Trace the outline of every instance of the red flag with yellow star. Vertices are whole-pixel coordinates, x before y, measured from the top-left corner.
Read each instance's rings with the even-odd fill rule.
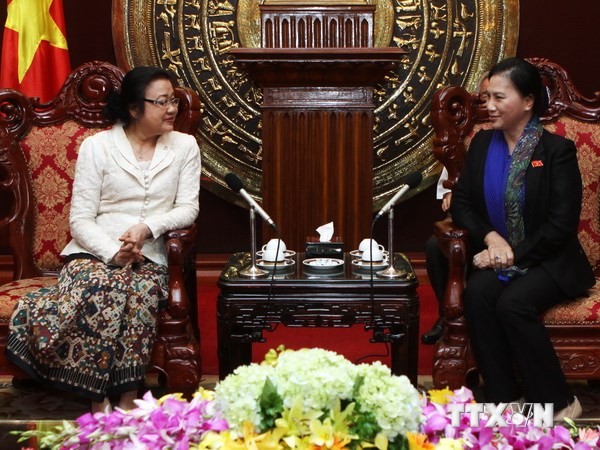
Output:
[[[7,17],[4,33],[1,64],[0,69],[0,87],[17,89],[27,96],[39,97],[42,102],[50,101],[56,94],[70,72],[70,65],[67,44],[62,0],[7,0]]]

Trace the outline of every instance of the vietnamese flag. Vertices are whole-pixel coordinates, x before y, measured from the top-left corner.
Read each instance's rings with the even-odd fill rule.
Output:
[[[39,97],[42,102],[47,102],[55,96],[67,77],[70,73],[70,65],[67,44],[62,0],[7,0],[7,17],[4,33],[1,64],[0,69],[0,87],[17,89],[29,97]]]

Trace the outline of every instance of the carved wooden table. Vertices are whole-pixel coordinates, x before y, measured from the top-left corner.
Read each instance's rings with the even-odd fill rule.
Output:
[[[369,342],[388,342],[391,346],[391,370],[395,375],[406,374],[415,386],[417,382],[419,301],[416,289],[418,283],[409,260],[402,254],[396,253],[395,264],[397,269],[406,271],[406,277],[399,279],[380,279],[374,276],[372,282],[367,268],[362,268],[360,273],[355,272],[351,254],[346,254],[344,264],[337,273],[321,274],[310,271],[303,263],[305,254],[297,254],[291,258],[293,263],[286,273],[278,271],[272,283],[271,278],[251,279],[239,277],[239,271],[250,265],[250,253],[236,253],[230,257],[218,281],[220,292],[217,302],[217,315],[219,374],[221,380],[237,367],[251,362],[252,342],[264,342],[263,330],[270,330],[272,324],[279,323],[292,327],[348,327],[355,324],[363,324],[374,333]]]

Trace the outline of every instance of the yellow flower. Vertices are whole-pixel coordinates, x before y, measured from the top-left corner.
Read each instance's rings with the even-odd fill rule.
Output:
[[[414,432],[408,432],[406,435],[408,442],[409,446],[409,450],[431,450],[435,448],[433,444],[427,441],[427,435]]]
[[[286,409],[282,412],[281,417],[276,419],[275,422],[276,429],[281,429],[284,436],[299,436],[308,432],[308,424],[310,420],[317,418],[320,413],[313,413],[312,416],[307,417],[303,415],[302,408],[302,397],[297,397],[294,401],[291,408],[288,410]]]
[[[172,393],[174,394],[169,394],[165,395],[159,399],[158,399],[156,404],[161,405],[168,399],[174,399],[182,401],[186,401],[182,393]]]
[[[245,422],[242,430],[243,436],[239,438],[234,437],[228,430],[220,433],[210,432],[205,435],[197,448],[199,450],[280,450],[284,448],[280,443],[282,435],[275,429],[259,435],[255,433],[253,425],[249,422]]]
[[[229,431],[216,432],[210,431],[204,435],[201,441],[194,449],[201,450],[216,450],[220,449],[237,450],[246,450],[243,444],[235,443],[236,439],[234,439]]]
[[[270,349],[265,355],[264,360],[261,364],[274,366],[278,363],[277,362],[279,355],[285,351],[285,347],[284,345],[280,345],[275,349]]]
[[[215,396],[214,391],[206,389],[199,387],[197,391],[194,393],[194,397],[198,397],[203,400],[207,400],[210,401],[214,400]]]
[[[441,438],[435,448],[437,450],[462,450],[463,448],[463,439]]]
[[[375,438],[374,443],[375,443],[375,447],[379,450],[387,450],[388,446],[388,440],[386,436],[382,433],[378,433]]]
[[[347,446],[350,442],[350,440],[345,438],[335,437],[331,443],[331,445],[312,445],[309,450],[342,450],[347,448]]]
[[[447,404],[452,397],[454,393],[447,387],[441,390],[430,390],[428,393],[430,400],[435,403],[442,405]]]
[[[287,436],[281,439],[288,446],[283,448],[288,448],[296,450],[309,450],[313,447],[308,441],[307,437],[291,436]]]
[[[333,427],[330,418],[326,418],[323,422],[316,420],[312,420],[310,423],[310,436],[309,441],[317,446],[317,448],[331,448],[334,442],[334,438]]]

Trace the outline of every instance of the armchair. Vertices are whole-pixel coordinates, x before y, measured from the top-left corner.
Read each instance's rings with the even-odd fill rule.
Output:
[[[15,90],[0,89],[0,190],[4,199],[0,219],[0,227],[7,226],[14,266],[13,281],[0,287],[0,375],[22,377],[26,375],[4,357],[9,320],[17,300],[29,291],[55,283],[62,264],[59,253],[69,240],[69,214],[72,185],[78,148],[86,137],[112,125],[101,113],[108,93],[118,88],[124,75],[120,68],[101,62],[91,62],[81,66],[72,72],[55,98],[47,103],[41,103],[35,98],[28,98]],[[196,226],[181,230],[172,230],[165,236],[169,263],[169,295],[167,305],[159,314],[157,321],[157,334],[153,348],[149,371],[157,373],[170,392],[182,392],[189,398],[199,385],[201,373],[200,347],[195,332],[195,314],[189,314],[196,302],[195,257]],[[193,134],[197,128],[200,116],[200,102],[196,93],[186,88],[176,88],[176,95],[181,101],[175,129]]]
[[[600,91],[592,98],[586,98],[575,88],[567,73],[561,66],[544,59],[535,58],[528,60],[539,68],[549,96],[550,104],[541,122],[548,130],[573,140],[578,148],[578,159],[583,181],[583,196],[579,230],[579,237],[596,275],[596,280],[600,279]],[[445,326],[442,338],[438,341],[433,358],[433,382],[436,388],[448,387],[455,389],[463,385],[474,385],[479,381],[476,364],[471,351],[463,314],[463,293],[466,283],[466,269],[471,260],[467,231],[458,228],[448,218],[434,224],[434,232],[444,253],[449,259],[449,278],[444,299]],[[540,319],[544,322],[567,379],[600,380],[600,283],[596,283],[587,296],[556,306],[545,313]],[[448,170],[449,177],[444,186],[452,190],[460,174],[469,140],[478,128],[485,127],[488,120],[487,111],[478,107],[477,97],[458,86],[447,86],[439,89],[433,96],[431,118],[434,129],[433,149],[435,156]]]

